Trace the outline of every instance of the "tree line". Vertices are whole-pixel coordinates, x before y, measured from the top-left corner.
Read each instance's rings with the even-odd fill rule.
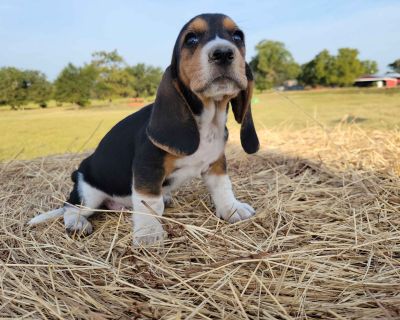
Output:
[[[33,70],[22,70],[12,67],[6,67],[0,68],[0,105],[10,105],[14,110],[29,103],[36,103],[45,108],[49,100],[53,99],[60,103],[68,102],[83,106],[87,105],[91,99],[106,99],[110,100],[122,97],[140,97],[151,96],[155,94],[162,75],[161,68],[141,63],[129,66],[118,52],[115,50],[111,52],[100,51],[92,53],[92,61],[80,67],[70,63],[63,69],[53,83],[49,82],[43,73]]]
[[[34,70],[22,70],[12,67],[6,67],[0,68],[0,105],[10,105],[14,110],[29,103],[35,103],[44,108],[49,100],[53,99],[60,103],[68,102],[83,106],[87,105],[91,99],[113,99],[121,97],[137,97],[154,96],[162,76],[162,69],[141,63],[132,66],[128,65],[120,54],[115,50],[111,52],[101,51],[93,52],[91,61],[80,67],[70,63],[62,70],[54,82],[50,83],[42,72]],[[349,48],[339,48],[337,55],[331,55],[328,50],[324,50],[319,53],[310,61],[302,65],[298,64],[283,43],[278,41],[264,40],[256,45],[256,55],[249,61],[255,75],[256,88],[262,91],[271,88],[282,85],[286,80],[297,79],[301,85],[316,87],[318,86],[343,87],[352,85],[355,79],[364,74],[374,74],[379,70],[376,61],[366,60],[362,61],[358,58],[359,53],[357,49]],[[400,58],[387,66],[394,72],[400,72]]]
[[[278,41],[264,40],[257,44],[256,49],[256,55],[251,60],[250,65],[255,74],[256,89],[263,90],[282,85],[285,80],[293,79],[297,79],[301,85],[315,87],[319,86],[334,87],[342,87],[351,86],[358,77],[365,74],[374,74],[378,72],[378,65],[375,61],[369,60],[359,60],[359,50],[352,48],[339,48],[337,55],[332,55],[328,50],[324,50],[319,53],[310,61],[301,65],[296,62],[289,50],[285,47],[284,43]],[[387,66],[394,72],[400,72],[400,58]]]

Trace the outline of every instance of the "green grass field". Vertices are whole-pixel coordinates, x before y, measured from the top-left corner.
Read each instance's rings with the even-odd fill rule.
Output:
[[[71,105],[60,107],[51,106],[47,109],[29,108],[18,111],[13,111],[6,108],[0,109],[0,160],[21,159],[31,159],[36,157],[57,154],[79,152],[94,148],[105,133],[117,122],[129,114],[135,112],[137,108],[129,106],[128,100],[120,100],[110,104],[97,101],[91,106],[80,109]],[[256,94],[253,100],[253,116],[258,129],[277,127],[299,129],[309,126],[322,125],[328,128],[343,123],[347,125],[359,125],[366,129],[396,130],[400,128],[400,89],[383,90],[375,89],[334,89],[330,90],[292,92],[271,92],[260,94]],[[230,117],[229,124],[230,128],[238,127]]]

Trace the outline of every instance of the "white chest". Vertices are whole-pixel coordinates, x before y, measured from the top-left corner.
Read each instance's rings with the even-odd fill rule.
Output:
[[[225,134],[226,114],[225,110],[218,109],[214,106],[206,107],[200,117],[196,117],[200,136],[200,143],[198,148],[195,153],[189,156],[179,159],[174,163],[177,170],[172,173],[169,178],[180,184],[186,180],[194,177],[198,177],[209,168],[210,164],[214,162],[220,157],[224,150],[225,144]]]

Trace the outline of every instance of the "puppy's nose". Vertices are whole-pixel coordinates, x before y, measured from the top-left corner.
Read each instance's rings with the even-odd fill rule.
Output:
[[[228,47],[218,47],[210,52],[209,55],[210,62],[219,64],[220,65],[227,65],[231,64],[234,58],[234,53],[232,49]]]

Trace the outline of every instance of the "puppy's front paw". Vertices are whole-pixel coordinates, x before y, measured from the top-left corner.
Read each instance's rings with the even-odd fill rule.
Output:
[[[239,221],[248,219],[249,218],[255,214],[255,210],[249,205],[246,203],[241,202],[235,199],[233,203],[225,205],[219,208],[217,208],[216,214],[218,217],[223,219],[231,223],[234,223]]]
[[[164,205],[165,208],[169,208],[173,207],[173,205],[172,196],[168,194],[164,194],[166,195],[163,195],[163,199]]]
[[[93,227],[91,223],[83,216],[79,214],[65,214],[64,216],[64,220],[65,228],[68,234],[71,235],[78,234],[76,235],[86,236],[90,235],[93,231]]]
[[[133,246],[136,247],[151,245],[157,242],[162,242],[164,237],[164,231],[162,225],[156,217],[147,216],[145,217],[139,217],[134,221],[133,240]]]

